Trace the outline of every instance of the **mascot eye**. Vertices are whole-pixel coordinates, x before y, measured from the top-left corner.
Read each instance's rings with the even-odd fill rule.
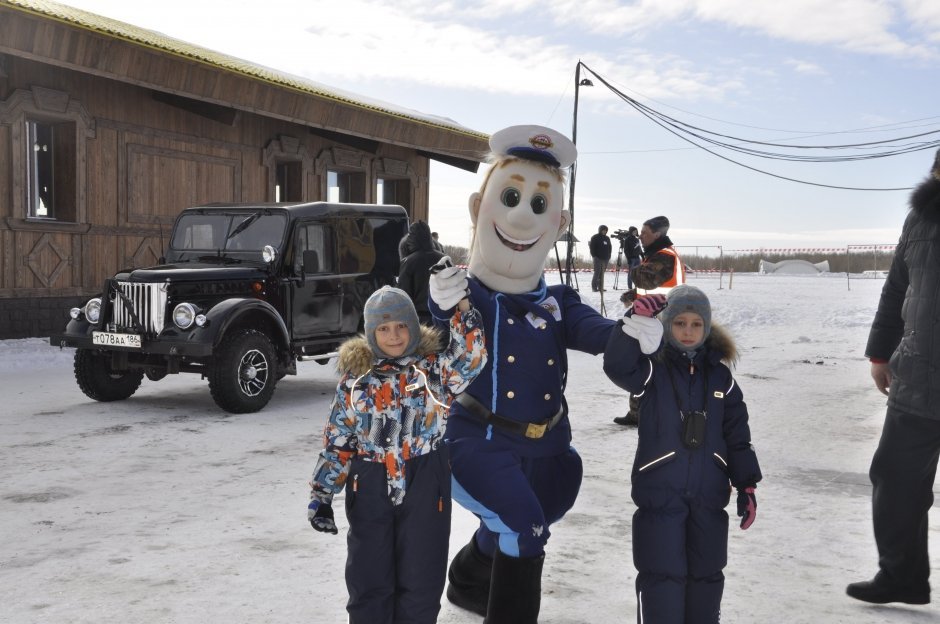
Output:
[[[506,206],[512,208],[518,205],[521,199],[521,194],[517,189],[509,187],[502,192],[501,199],[502,203]]]
[[[541,214],[545,212],[548,206],[548,202],[545,196],[540,194],[535,194],[532,198],[530,202],[530,206],[535,214]]]

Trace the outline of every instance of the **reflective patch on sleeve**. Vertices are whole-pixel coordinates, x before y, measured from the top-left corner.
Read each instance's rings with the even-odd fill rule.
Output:
[[[715,398],[719,398],[719,399],[724,397],[724,393],[720,391],[715,391],[713,395]]]

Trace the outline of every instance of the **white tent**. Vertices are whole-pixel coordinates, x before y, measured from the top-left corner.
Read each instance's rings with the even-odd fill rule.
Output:
[[[827,260],[814,264],[806,260],[794,259],[785,260],[775,263],[761,259],[759,265],[759,274],[815,274],[829,272],[829,264]]]

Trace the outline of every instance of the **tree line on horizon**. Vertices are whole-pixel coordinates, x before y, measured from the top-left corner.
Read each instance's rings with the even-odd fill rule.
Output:
[[[844,251],[827,253],[821,252],[760,253],[710,254],[681,254],[682,259],[687,269],[693,271],[758,272],[761,260],[776,263],[785,260],[804,260],[813,264],[828,260],[830,272],[839,273],[861,273],[865,271],[885,271],[889,269],[894,256],[893,250],[860,250],[848,253]],[[469,250],[463,247],[444,244],[444,252],[449,255],[455,264],[466,265],[469,259]],[[590,258],[586,259],[577,253],[574,258],[574,268],[579,271],[593,271],[593,264]],[[545,264],[547,269],[558,269],[555,254],[551,253]],[[560,244],[558,250],[563,268],[565,262],[564,250]],[[616,255],[611,260],[611,270],[616,263]],[[626,263],[624,258],[623,263],[625,269]]]

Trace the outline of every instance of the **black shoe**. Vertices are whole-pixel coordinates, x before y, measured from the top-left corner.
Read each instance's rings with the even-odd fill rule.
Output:
[[[919,605],[928,604],[930,600],[930,588],[927,584],[915,587],[898,587],[881,583],[876,575],[875,580],[852,583],[847,586],[846,591],[848,596],[861,601],[877,604],[884,604],[896,602]]]
[[[626,415],[614,418],[613,422],[619,425],[626,426],[638,426],[638,420],[637,415],[633,412],[628,412]]]

